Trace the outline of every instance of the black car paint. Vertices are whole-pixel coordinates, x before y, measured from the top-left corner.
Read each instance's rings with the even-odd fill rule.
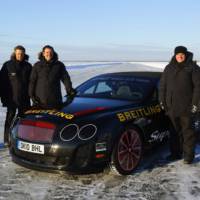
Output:
[[[127,79],[128,78],[136,77],[139,79],[140,77],[150,79],[153,85],[152,89],[140,103],[128,100],[124,100],[82,97],[76,97],[67,105],[58,112],[69,113],[75,115],[73,119],[67,119],[60,117],[42,113],[38,114],[30,114],[26,115],[26,119],[52,122],[57,125],[53,140],[53,144],[45,144],[45,155],[41,155],[25,152],[18,150],[16,141],[18,140],[15,132],[12,132],[11,137],[11,144],[10,151],[14,161],[22,165],[33,168],[47,170],[68,170],[72,171],[77,170],[82,170],[86,168],[105,166],[110,160],[110,156],[112,152],[112,149],[121,131],[130,124],[136,126],[141,131],[144,143],[147,148],[158,141],[149,142],[151,139],[151,133],[157,131],[160,133],[167,131],[168,127],[167,118],[162,111],[158,113],[143,117],[124,121],[125,122],[120,122],[117,116],[117,113],[124,112],[135,109],[145,108],[154,105],[158,105],[157,90],[157,85],[159,81],[159,74],[147,73],[146,77],[144,73],[126,73],[120,74],[107,74],[96,77],[92,80],[105,77],[107,78],[118,77]],[[59,132],[65,125],[70,123],[77,124],[81,127],[86,124],[95,124],[98,128],[97,135],[88,141],[82,141],[77,136],[74,140],[67,142],[62,141],[59,136]],[[96,144],[106,143],[106,151],[101,152],[105,156],[101,158],[96,158]],[[104,109],[81,114],[82,111],[92,110],[98,107],[100,107]],[[54,145],[58,145],[58,149],[54,149]],[[152,97],[154,91],[156,96],[153,99]],[[77,89],[82,87],[80,85]],[[77,112],[79,115],[75,116]],[[83,160],[81,164],[81,159]],[[82,84],[86,84],[87,82]]]

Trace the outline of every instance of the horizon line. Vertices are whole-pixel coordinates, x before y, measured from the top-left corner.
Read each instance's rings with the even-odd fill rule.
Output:
[[[60,60],[63,62],[168,62],[171,60]],[[200,62],[200,60],[195,60],[193,61]]]

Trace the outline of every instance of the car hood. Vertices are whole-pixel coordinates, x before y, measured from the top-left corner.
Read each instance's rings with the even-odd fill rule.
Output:
[[[62,109],[61,111],[65,113],[69,113],[77,115],[83,113],[91,112],[91,113],[96,111],[96,112],[104,110],[109,110],[115,108],[122,107],[133,104],[133,102],[124,100],[106,99],[95,98],[77,97],[75,98],[74,98],[72,102],[71,102]]]
[[[100,112],[108,112],[112,110],[125,108],[127,106],[132,105],[135,103],[130,101],[124,100],[106,99],[96,98],[76,97],[72,100],[68,100],[63,108],[59,110],[51,109],[37,109],[33,108],[25,112],[26,115],[35,115],[36,118],[41,118],[46,116],[50,116],[55,117],[64,118],[69,120],[82,116],[94,114]]]

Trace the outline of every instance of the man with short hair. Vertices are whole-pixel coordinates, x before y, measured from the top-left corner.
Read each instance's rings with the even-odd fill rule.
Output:
[[[22,117],[25,110],[29,108],[30,104],[30,99],[28,94],[28,90],[29,80],[32,68],[31,64],[28,61],[28,56],[25,52],[25,48],[23,46],[19,45],[15,47],[15,48],[10,60],[4,63],[0,71],[1,101],[4,107],[7,107],[7,113],[5,122],[4,137],[4,142],[5,146],[8,146],[9,140],[9,130],[16,112],[17,109],[18,111],[18,117]]]
[[[193,61],[193,54],[187,50],[187,48],[183,46],[177,46],[174,51],[174,55],[169,64],[165,68],[160,81],[160,91],[159,96],[162,108],[164,109],[171,120],[175,131],[172,131],[170,137],[170,149],[171,153],[168,157],[169,160],[174,160],[182,158],[183,154],[184,162],[185,164],[189,164],[193,162],[195,151],[195,133],[192,127],[192,115],[196,113],[199,100],[200,100],[200,69],[198,65]]]
[[[29,94],[34,104],[34,105],[38,105],[44,108],[60,108],[62,105],[62,98],[60,81],[62,81],[65,87],[67,95],[74,95],[75,91],[72,87],[72,85],[70,77],[68,73],[65,68],[64,64],[58,60],[58,56],[53,47],[47,45],[43,47],[42,52],[39,53],[39,62],[35,63],[31,75],[29,89]]]

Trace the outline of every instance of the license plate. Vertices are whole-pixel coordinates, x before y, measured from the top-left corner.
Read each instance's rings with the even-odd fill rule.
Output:
[[[39,154],[44,154],[44,145],[36,144],[32,143],[28,143],[23,141],[18,140],[17,144],[17,148],[22,151],[23,151]]]

